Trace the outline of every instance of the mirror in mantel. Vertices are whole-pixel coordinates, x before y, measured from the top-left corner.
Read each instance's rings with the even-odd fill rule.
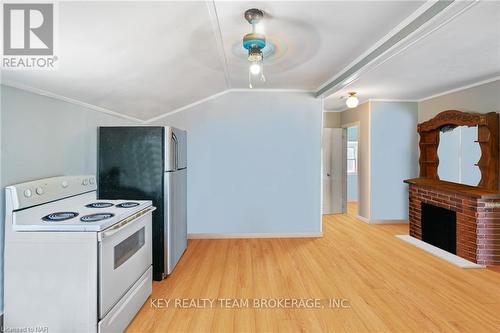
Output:
[[[481,177],[481,173],[477,165],[481,155],[480,145],[477,143],[478,133],[478,127],[456,126],[458,127],[443,127],[440,131],[440,139],[438,149],[438,156],[439,160],[438,173],[440,179],[442,180],[474,186],[479,184]]]

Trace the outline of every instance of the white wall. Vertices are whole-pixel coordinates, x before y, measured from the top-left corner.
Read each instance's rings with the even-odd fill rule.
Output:
[[[317,234],[321,231],[320,220],[321,192],[320,163],[322,112],[321,100],[305,93],[275,92],[231,92],[217,98],[164,118],[157,125],[171,125],[188,130],[188,231],[191,235],[208,234],[240,235],[245,234]]]
[[[96,170],[96,148],[97,126],[112,125],[133,125],[130,121],[50,98],[46,97],[1,85],[0,168],[1,172],[0,179],[1,188],[0,195],[0,218],[1,248],[3,252],[4,210],[4,187],[8,185],[46,177],[62,175],[95,174]],[[3,253],[1,257],[2,273],[2,280],[0,286],[1,309],[3,309]]]
[[[358,200],[358,175],[357,173],[355,174],[348,174],[347,177],[347,201],[350,202],[357,202]],[[358,142],[358,126],[347,127],[347,141],[353,141]]]
[[[371,175],[370,160],[371,139],[370,130],[371,132],[370,107],[370,102],[362,103],[358,107],[341,112],[341,127],[347,127],[351,125],[358,125],[358,181],[359,185],[358,200],[358,215],[369,220],[370,218],[370,206],[371,202],[370,193],[371,193],[370,188],[371,184],[370,179]]]
[[[417,124],[418,112],[418,104],[413,102],[371,102],[371,179],[371,215],[371,221],[408,220],[408,186],[402,181],[418,176]]]
[[[494,112],[500,112],[500,79],[492,82],[455,92],[428,99],[419,103],[419,115],[418,119],[419,123],[431,119],[439,113],[446,110],[458,110],[468,112],[477,112],[481,113]]]

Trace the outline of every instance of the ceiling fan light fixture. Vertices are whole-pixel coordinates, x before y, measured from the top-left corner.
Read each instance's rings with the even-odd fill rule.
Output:
[[[265,35],[256,33],[248,33],[250,34],[246,34],[243,38],[243,46],[244,48],[249,50],[253,48],[262,49],[266,46],[266,40]]]
[[[260,22],[264,15],[262,11],[255,8],[245,10],[244,17],[252,26],[252,32],[244,35],[242,45],[244,49],[248,50],[248,56],[247,58],[250,63],[248,75],[249,87],[253,89],[252,80],[252,76],[260,76],[260,81],[265,82],[263,63],[264,59],[262,49],[266,48],[266,36],[262,33],[262,25]]]
[[[254,75],[259,75],[262,69],[261,66],[261,64],[257,62],[253,62],[250,66],[249,69],[251,74]]]
[[[350,92],[348,93],[349,97],[346,100],[346,104],[348,108],[354,108],[358,106],[359,105],[359,101],[356,95],[356,92]]]
[[[264,34],[265,32],[265,28],[263,23],[261,22],[259,23],[254,25],[254,31],[259,34]]]
[[[248,51],[248,60],[251,62],[256,62],[263,61],[263,54],[260,48],[256,47],[251,47]]]
[[[256,8],[252,8],[247,10],[246,10],[244,14],[245,19],[251,24],[254,25],[258,24],[263,17],[264,15],[263,11]]]

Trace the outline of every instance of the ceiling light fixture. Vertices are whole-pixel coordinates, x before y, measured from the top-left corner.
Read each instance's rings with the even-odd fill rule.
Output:
[[[252,75],[256,75],[260,74],[261,70],[261,65],[258,63],[252,63],[249,68],[250,72]]]
[[[262,23],[259,24],[264,15],[262,11],[258,9],[252,8],[245,11],[244,16],[247,21],[252,25],[252,32],[243,36],[243,46],[248,52],[248,60],[250,63],[248,75],[249,77],[249,87],[253,89],[252,80],[252,76],[258,76],[260,73],[260,81],[265,82],[265,78],[263,68],[263,54],[262,50],[266,45],[266,40],[265,35],[260,31],[263,31]]]
[[[359,101],[357,97],[356,96],[356,92],[350,92],[348,93],[349,97],[346,100],[346,104],[348,108],[354,108],[358,106],[359,105]]]

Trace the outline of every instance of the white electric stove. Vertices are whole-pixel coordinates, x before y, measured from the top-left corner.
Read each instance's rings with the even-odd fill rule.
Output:
[[[88,332],[117,332],[124,330],[151,293],[152,270],[151,213],[155,209],[150,201],[116,200],[96,200],[96,182],[94,176],[74,176],[70,177],[53,177],[6,187],[5,278],[5,298],[4,329],[28,329],[46,328],[51,332],[83,331]]]

